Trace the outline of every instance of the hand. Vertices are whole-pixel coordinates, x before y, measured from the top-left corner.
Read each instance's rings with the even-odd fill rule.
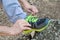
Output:
[[[32,13],[33,14],[37,13],[38,11],[38,9],[34,6],[29,4],[28,1],[24,0],[20,0],[20,3],[21,1],[25,10]]]
[[[18,20],[13,26],[12,28],[11,26],[10,34],[15,35],[19,34],[23,31],[29,29],[27,30],[31,29],[28,27],[31,26],[29,23],[22,19],[20,20]]]
[[[29,5],[25,4],[24,7],[25,11],[26,9],[27,11],[32,13],[33,14],[37,13],[38,11],[38,9],[34,6],[33,5]]]

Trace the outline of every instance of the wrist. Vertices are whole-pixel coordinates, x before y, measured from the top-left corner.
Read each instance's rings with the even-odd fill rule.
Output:
[[[0,26],[0,32],[3,33],[9,33],[10,29],[10,27],[4,26]]]
[[[5,28],[4,32],[8,34],[10,34],[11,27],[10,29],[10,27],[6,27],[8,28]]]

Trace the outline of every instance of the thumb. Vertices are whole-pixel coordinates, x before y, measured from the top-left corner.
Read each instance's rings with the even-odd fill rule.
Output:
[[[26,27],[24,27],[23,30],[30,30],[32,28]]]

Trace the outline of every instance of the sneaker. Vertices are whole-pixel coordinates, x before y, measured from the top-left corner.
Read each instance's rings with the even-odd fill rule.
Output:
[[[31,24],[31,25],[30,29],[31,28],[39,29],[45,27],[48,23],[49,19],[47,18],[38,18],[34,16],[30,15],[26,17],[26,21],[30,24]]]
[[[30,26],[31,30],[26,30],[22,33],[27,34],[28,34],[32,32],[33,31],[41,32],[42,31],[47,28],[50,22],[48,18],[38,18],[34,16],[30,15],[28,16],[27,16],[25,20],[30,24],[31,24],[31,28]]]

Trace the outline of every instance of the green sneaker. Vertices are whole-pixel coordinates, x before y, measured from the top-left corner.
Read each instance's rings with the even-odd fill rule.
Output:
[[[29,27],[33,29],[30,30],[26,30],[25,29],[24,34],[27,34],[33,31],[41,32],[43,30],[47,28],[45,27],[48,27],[49,22],[50,22],[48,18],[38,18],[34,16],[30,15],[26,17],[26,21],[30,24],[31,24],[31,27]]]

